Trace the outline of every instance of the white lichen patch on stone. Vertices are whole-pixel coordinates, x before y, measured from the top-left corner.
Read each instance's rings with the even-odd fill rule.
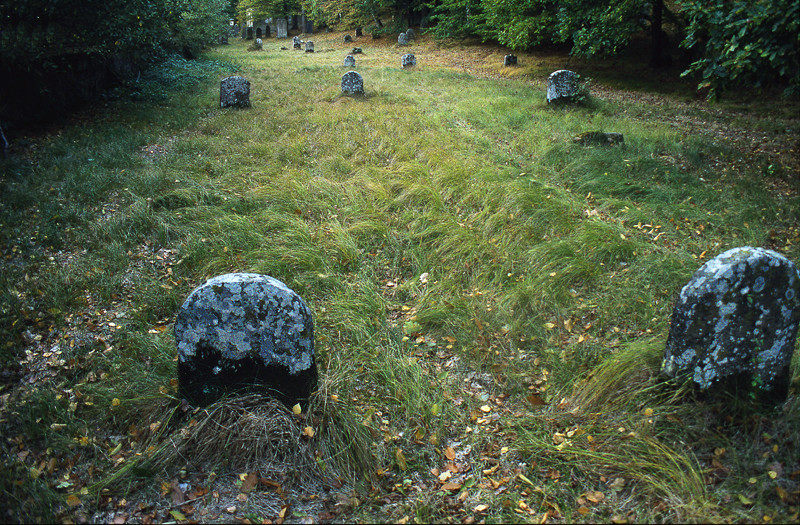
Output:
[[[179,360],[183,363],[190,362],[200,347],[218,352],[220,357],[230,361],[238,361],[245,357],[260,357],[260,361],[266,365],[282,365],[292,374],[309,369],[313,362],[313,323],[309,309],[300,297],[279,280],[264,275],[243,273],[221,275],[211,279],[193,291],[182,306],[175,323],[175,333]]]
[[[744,372],[752,373],[754,381],[765,390],[770,390],[776,381],[788,380],[788,368],[794,349],[800,315],[800,273],[793,263],[776,252],[760,248],[744,247],[729,250],[709,261],[696,272],[691,280],[682,290],[673,315],[662,368],[667,375],[689,374],[701,388],[707,388],[719,379]]]

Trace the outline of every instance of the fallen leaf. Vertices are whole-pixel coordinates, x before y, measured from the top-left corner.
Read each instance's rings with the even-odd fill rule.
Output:
[[[401,448],[395,448],[395,458],[400,469],[403,471],[407,470],[407,464],[406,459]]]
[[[532,406],[539,407],[547,405],[547,403],[542,399],[540,395],[536,394],[531,394],[526,397],[526,399]]]
[[[590,509],[588,507],[582,506],[580,507],[578,507],[577,511],[581,516],[585,515],[590,512]]]
[[[454,449],[451,447],[447,447],[444,451],[444,453],[447,459],[451,460],[451,461],[455,459],[456,455]]]
[[[315,434],[315,432],[312,427],[308,426],[306,426],[303,430],[302,435],[308,438],[312,438]]]
[[[66,499],[66,503],[71,507],[75,507],[81,505],[82,503],[80,499],[74,494],[70,494]]]
[[[481,513],[487,510],[488,508],[488,506],[484,504],[479,504],[473,508],[473,511],[477,513]]]
[[[259,480],[257,473],[247,473],[242,482],[240,489],[241,492],[246,494],[250,492],[254,489],[257,484]]]
[[[186,521],[186,517],[184,514],[177,510],[172,510],[168,512],[174,517],[172,518],[174,518],[179,521]]]
[[[738,498],[740,502],[744,505],[750,505],[754,502],[748,498],[740,494],[741,495],[737,495]]]
[[[299,415],[302,413],[302,409],[300,403],[296,404],[292,407],[292,411],[295,415]]]
[[[120,406],[121,402],[122,401],[118,398],[114,398],[112,401],[111,406],[113,407]]]
[[[447,482],[441,486],[441,489],[447,491],[455,491],[459,490],[462,486],[462,484],[461,483],[453,482]]]

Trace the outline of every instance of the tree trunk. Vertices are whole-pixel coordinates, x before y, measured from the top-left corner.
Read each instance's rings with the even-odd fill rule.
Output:
[[[668,64],[669,60],[665,56],[664,50],[665,42],[663,28],[663,18],[664,4],[663,0],[654,0],[652,4],[651,29],[652,44],[650,65],[653,67],[661,67]]]

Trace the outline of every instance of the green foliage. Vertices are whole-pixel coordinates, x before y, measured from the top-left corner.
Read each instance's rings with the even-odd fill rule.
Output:
[[[521,2],[510,0],[482,0],[485,16],[485,24],[482,29],[483,40],[494,40],[515,50],[526,49],[545,43],[551,42],[558,36],[554,30],[556,22],[556,3],[546,0],[525,0]]]
[[[693,63],[684,74],[700,73],[703,77],[699,87],[709,89],[709,97],[715,97],[724,89],[735,85],[750,84],[759,87],[776,81],[789,82],[785,95],[797,94],[800,90],[800,15],[800,4],[793,0],[737,0],[732,2],[724,0],[699,1],[695,0],[682,0],[681,4],[689,23],[683,46],[688,48],[697,47],[703,51],[703,57]]]
[[[428,5],[434,10],[430,20],[435,24],[430,31],[438,38],[454,38],[474,36],[479,34],[485,18],[483,11],[483,2],[479,0],[443,0],[437,3]]]
[[[559,3],[557,22],[558,34],[563,41],[572,41],[572,53],[583,57],[604,57],[616,55],[626,48],[633,34],[642,29],[641,18],[646,2],[642,0],[619,0],[607,3],[588,0],[569,0]]]

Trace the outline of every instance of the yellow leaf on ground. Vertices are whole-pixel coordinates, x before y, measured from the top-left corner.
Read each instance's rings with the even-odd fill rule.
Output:
[[[81,500],[74,494],[72,494],[67,497],[66,501],[67,503],[70,507],[74,507],[78,506],[82,504]]]
[[[292,411],[295,415],[299,415],[302,413],[302,409],[300,403],[296,404],[292,407]]]
[[[454,449],[451,447],[447,447],[444,451],[445,456],[451,461],[455,459],[456,455]]]
[[[652,408],[645,408],[643,412],[643,413],[645,417],[649,417],[653,415],[654,412]]]
[[[395,458],[400,469],[403,471],[407,470],[407,464],[406,459],[401,448],[395,448]]]
[[[479,513],[486,511],[488,508],[488,506],[484,504],[480,504],[473,508],[473,510],[474,512]]]
[[[179,521],[186,521],[186,518],[184,514],[179,511],[175,510],[171,510],[170,513],[173,517],[174,518]]]
[[[121,402],[122,401],[118,398],[114,398],[112,401],[111,406],[113,407],[120,406]]]

